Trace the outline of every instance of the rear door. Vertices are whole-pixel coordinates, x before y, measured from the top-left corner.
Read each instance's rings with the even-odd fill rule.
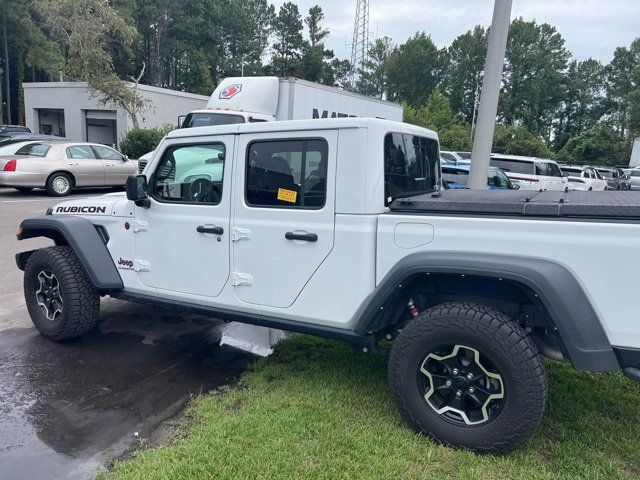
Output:
[[[566,186],[566,182],[559,167],[555,162],[541,161],[535,161],[535,172],[539,180],[539,188],[542,189],[558,191],[563,190]]]
[[[334,241],[335,183],[336,148],[338,135],[337,131],[320,131],[302,135],[298,132],[279,132],[276,136],[269,134],[240,136],[234,184],[239,186],[234,195],[233,246],[233,281],[236,295],[241,301],[253,304],[284,308],[291,306],[306,284],[332,250]]]
[[[76,186],[101,186],[105,185],[105,180],[104,167],[101,161],[97,157],[90,145],[82,144],[77,145],[69,145],[64,150],[65,161],[75,179]]]
[[[105,181],[105,185],[124,185],[128,176],[137,173],[135,162],[128,161],[124,155],[108,147],[100,145],[92,145],[92,148],[104,167]]]

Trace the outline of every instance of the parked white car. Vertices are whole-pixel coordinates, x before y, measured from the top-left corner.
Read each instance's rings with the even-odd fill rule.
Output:
[[[592,191],[593,189],[592,185],[585,179],[571,176],[566,178],[569,180],[567,186],[569,191]]]
[[[587,190],[602,191],[607,188],[607,182],[600,174],[597,170],[592,167],[571,166],[565,165],[561,165],[560,167],[563,174],[567,175],[570,183],[579,184],[578,180],[583,180],[585,185],[586,184],[590,186]]]
[[[507,175],[511,181],[518,184],[522,190],[548,190],[559,191],[567,189],[568,181],[563,176],[559,166],[555,161],[549,159],[511,155],[495,154],[491,155],[490,165],[501,168]]]

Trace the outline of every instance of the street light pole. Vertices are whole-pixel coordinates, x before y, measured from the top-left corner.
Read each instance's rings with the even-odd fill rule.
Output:
[[[502,76],[510,19],[512,0],[495,0],[493,16],[488,42],[488,48],[480,97],[480,102],[473,144],[472,155],[468,185],[472,189],[486,189],[488,171],[495,127],[499,95],[501,86]]]

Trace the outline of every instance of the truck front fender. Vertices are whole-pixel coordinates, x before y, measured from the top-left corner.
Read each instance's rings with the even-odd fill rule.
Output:
[[[18,240],[37,237],[45,237],[53,239],[57,245],[65,244],[71,247],[83,266],[90,280],[98,290],[104,290],[123,289],[124,285],[105,243],[92,222],[83,217],[67,215],[47,215],[24,220],[21,225],[17,236]],[[16,261],[19,268],[23,269],[30,252],[23,252],[16,255]]]
[[[355,332],[362,335],[368,333],[377,314],[402,283],[414,276],[422,274],[454,274],[505,279],[528,287],[540,300],[551,318],[564,344],[572,364],[576,369],[592,371],[607,371],[620,369],[620,365],[596,313],[584,291],[573,274],[563,266],[551,261],[535,258],[506,255],[445,252],[420,252],[405,257],[392,268],[357,312]]]

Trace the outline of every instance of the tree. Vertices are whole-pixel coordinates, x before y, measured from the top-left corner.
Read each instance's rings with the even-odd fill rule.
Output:
[[[388,84],[388,96],[391,101],[404,101],[413,106],[424,105],[432,91],[438,85],[440,65],[440,53],[430,37],[423,32],[419,32],[407,40],[404,44],[397,46],[389,57]]]
[[[335,82],[330,61],[334,56],[333,51],[326,49],[323,40],[329,35],[329,30],[322,26],[324,15],[320,7],[317,5],[309,9],[309,13],[305,20],[308,30],[308,40],[303,42],[302,55],[299,64],[299,71],[300,77],[312,81],[331,85]]]
[[[364,63],[364,68],[358,70],[359,76],[356,86],[356,90],[362,94],[382,99],[388,96],[389,59],[393,51],[393,44],[390,37],[385,36],[377,39],[370,45],[367,58]]]
[[[405,103],[404,121],[416,125],[435,130],[439,136],[441,147],[444,150],[452,150],[465,151],[471,149],[471,126],[460,121],[454,113],[452,109],[449,101],[442,93],[439,88],[435,88],[429,97],[424,107],[418,109]]]
[[[555,119],[555,130],[553,143],[556,150],[560,150],[571,137],[591,128],[597,124],[604,112],[604,67],[600,61],[591,58],[583,61],[572,60],[569,65],[566,75],[564,97]]]
[[[66,72],[69,77],[86,82],[89,90],[104,104],[111,103],[125,109],[131,117],[134,127],[138,126],[137,114],[149,106],[138,94],[136,86],[131,86],[117,76],[113,69],[112,57],[108,49],[110,44],[114,42],[124,45],[130,45],[136,33],[110,5],[106,0],[39,0],[38,8],[51,34],[59,39],[66,49]]]
[[[480,90],[487,49],[487,32],[482,26],[476,26],[473,30],[469,30],[465,34],[458,36],[447,50],[443,60],[445,64],[443,83],[444,91],[451,101],[452,108],[465,122],[472,123],[476,94]]]
[[[291,2],[284,2],[280,8],[274,22],[274,33],[276,38],[276,42],[273,47],[275,53],[272,59],[273,69],[274,73],[279,76],[290,76],[295,75],[304,42],[302,33],[303,27],[302,19],[298,9],[297,5]]]
[[[611,124],[619,135],[624,137],[631,130],[639,133],[638,123],[632,124],[631,110],[640,109],[637,103],[633,104],[634,99],[640,98],[640,93],[633,93],[640,91],[640,37],[634,40],[629,48],[623,47],[616,48],[613,59],[606,68],[606,80],[607,106]]]
[[[546,158],[553,158],[554,155],[543,140],[529,131],[524,126],[512,125],[496,125],[492,152],[505,154],[531,156]]]
[[[598,165],[607,165],[611,166],[620,164],[627,163],[629,158],[631,142],[624,140],[616,130],[609,125],[604,123],[600,123],[594,127],[585,131],[578,135],[571,138],[565,145],[559,153],[561,159],[574,163]]]
[[[504,123],[522,125],[535,134],[550,140],[554,116],[564,94],[565,79],[564,74],[570,54],[564,46],[565,41],[553,26],[545,23],[539,24],[534,21],[525,21],[520,18],[513,21],[509,30],[502,92],[500,104],[500,117]]]

